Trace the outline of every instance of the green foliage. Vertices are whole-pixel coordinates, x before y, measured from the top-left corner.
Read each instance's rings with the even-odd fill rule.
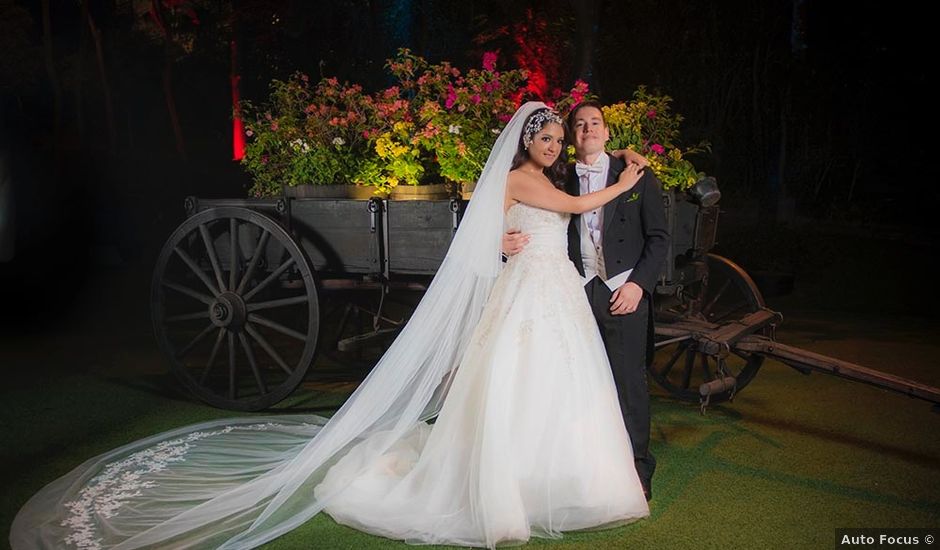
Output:
[[[612,104],[603,107],[604,116],[609,129],[611,138],[607,145],[608,150],[631,149],[647,157],[650,162],[650,167],[661,181],[665,189],[688,189],[704,176],[687,160],[686,155],[697,153],[708,149],[708,145],[704,143],[684,150],[677,145],[679,137],[682,116],[671,111],[671,97],[664,95],[659,95],[648,93],[645,87],[641,86],[635,93],[632,101]]]
[[[447,62],[432,64],[403,48],[385,66],[398,82],[369,96],[358,85],[340,84],[335,78],[324,79],[312,87],[306,75],[298,73],[286,81],[273,80],[267,104],[257,107],[247,102],[243,107],[248,141],[243,165],[254,177],[252,196],[278,195],[282,187],[303,184],[355,183],[375,187],[376,194],[384,194],[397,186],[441,182],[476,182],[499,132],[523,100],[528,75],[522,70],[497,70],[497,53],[485,52],[480,67],[462,71]],[[670,97],[651,94],[641,87],[630,102],[616,103],[604,109],[611,132],[610,149],[630,148],[648,157],[653,170],[668,188],[687,189],[703,175],[683,156],[701,150],[703,146],[682,150],[676,145],[682,116],[670,113]],[[578,80],[568,92],[556,95],[549,104],[564,114],[577,103],[592,98],[587,84]]]
[[[255,196],[269,196],[278,194],[282,186],[292,186],[302,184],[330,184],[351,182],[367,158],[369,144],[364,135],[369,120],[373,118],[373,100],[356,85],[340,84],[335,78],[325,79],[311,88],[307,75],[296,73],[286,81],[272,80],[270,97],[265,105],[257,107],[248,102],[243,102],[242,113],[248,138],[243,165],[255,178],[251,193]]]

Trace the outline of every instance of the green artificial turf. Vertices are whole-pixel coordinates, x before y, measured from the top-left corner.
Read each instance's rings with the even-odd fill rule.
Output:
[[[703,417],[695,405],[678,402],[653,388],[653,449],[658,458],[651,517],[636,524],[607,531],[569,534],[560,540],[533,540],[531,545],[563,549],[638,548],[831,548],[836,527],[937,527],[940,523],[940,419],[925,403],[860,384],[818,374],[804,376],[780,364],[769,362],[733,403],[712,406]],[[4,389],[0,454],[5,487],[0,502],[3,541],[17,508],[37,489],[91,456],[133,440],[190,423],[228,416],[232,413],[203,406],[176,392],[173,379],[164,374],[97,364],[68,371],[32,366],[33,376],[18,375],[15,386]],[[935,360],[940,354],[937,325],[914,319],[848,316],[818,312],[804,312],[792,317],[778,338],[782,341],[940,386]],[[322,514],[265,547],[273,549],[316,548],[384,549],[407,546],[339,526]],[[286,412],[328,412],[340,403],[352,384],[319,384],[314,379],[279,407]],[[30,361],[27,355],[12,360]]]

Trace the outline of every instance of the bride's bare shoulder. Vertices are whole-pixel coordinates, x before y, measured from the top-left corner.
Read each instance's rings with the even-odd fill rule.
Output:
[[[516,169],[509,172],[507,182],[510,185],[527,184],[538,183],[539,180],[537,176],[519,169]]]

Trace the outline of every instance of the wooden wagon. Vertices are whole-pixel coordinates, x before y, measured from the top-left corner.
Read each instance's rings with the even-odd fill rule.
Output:
[[[160,346],[180,380],[197,398],[218,407],[236,410],[260,410],[274,405],[293,392],[304,379],[320,346],[326,352],[346,351],[393,336],[404,320],[387,316],[387,300],[405,291],[423,291],[442,261],[467,204],[463,200],[417,200],[285,198],[266,200],[207,200],[190,197],[185,200],[186,218],[167,240],[154,270],[151,299],[154,328]],[[671,232],[668,260],[656,288],[656,353],[649,371],[653,380],[678,399],[707,403],[730,399],[753,379],[768,356],[806,373],[817,371],[871,384],[927,401],[940,411],[940,389],[779,343],[774,334],[783,316],[767,307],[756,284],[745,271],[729,259],[713,254],[719,214],[717,187],[709,177],[689,193],[664,192],[663,197]],[[369,298],[344,302],[338,315],[325,315],[324,299],[338,293]],[[321,337],[326,333],[333,335],[325,344]]]

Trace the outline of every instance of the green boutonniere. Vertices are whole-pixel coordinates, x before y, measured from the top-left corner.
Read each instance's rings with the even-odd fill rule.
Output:
[[[640,198],[640,194],[636,192],[633,192],[626,200],[625,202],[632,202],[637,200]]]

